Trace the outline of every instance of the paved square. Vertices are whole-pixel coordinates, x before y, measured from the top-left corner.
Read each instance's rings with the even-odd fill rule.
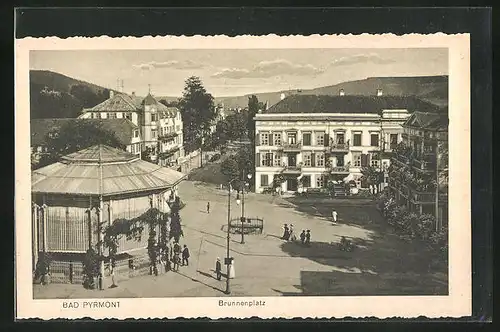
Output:
[[[264,219],[264,229],[262,235],[245,235],[245,244],[240,244],[241,234],[231,234],[230,251],[235,260],[235,278],[231,280],[231,296],[327,295],[418,295],[447,294],[448,288],[446,261],[435,264],[436,259],[422,242],[405,242],[394,235],[370,200],[356,199],[338,199],[308,200],[294,197],[286,198],[251,193],[245,196],[245,215],[249,217],[260,217]],[[227,192],[212,185],[199,182],[185,181],[180,186],[179,193],[187,205],[181,212],[185,235],[180,244],[187,244],[191,251],[190,266],[182,267],[179,272],[169,272],[163,275],[137,277],[120,283],[118,287],[101,291],[87,291],[80,285],[34,285],[34,298],[142,297],[209,296],[225,296],[225,279],[215,280],[214,269],[217,256],[223,260],[226,254]],[[297,235],[304,229],[311,229],[311,247],[280,240],[283,223],[293,224]],[[351,237],[358,247],[352,252],[340,252],[336,245],[341,236]],[[231,218],[239,217],[241,212],[233,194],[231,205]],[[331,222],[331,209],[337,210],[339,219],[337,225]],[[207,201],[211,203],[210,214],[206,212]]]

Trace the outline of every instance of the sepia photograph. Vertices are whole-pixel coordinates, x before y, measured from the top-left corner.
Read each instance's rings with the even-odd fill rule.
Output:
[[[448,46],[397,43],[382,47],[376,45],[376,36],[373,43],[358,43],[356,47],[306,46],[273,47],[272,42],[247,48],[228,45],[181,48],[162,47],[160,42],[154,48],[122,47],[63,48],[36,47],[26,52],[26,117],[29,124],[30,183],[31,225],[24,220],[23,236],[32,250],[20,259],[31,268],[31,284],[21,284],[31,292],[31,300],[63,300],[61,308],[120,308],[122,299],[215,298],[218,306],[260,307],[271,298],[428,297],[450,297],[450,251],[459,249],[450,249],[451,219],[449,180],[449,147],[452,117],[463,117],[450,101],[452,52]]]

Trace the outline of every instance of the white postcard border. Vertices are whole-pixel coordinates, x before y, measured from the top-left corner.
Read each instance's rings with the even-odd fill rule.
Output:
[[[266,36],[204,36],[133,37],[111,38],[106,36],[93,38],[80,37],[61,39],[56,37],[19,39],[15,41],[15,209],[16,319],[31,318],[49,319],[56,318],[72,319],[90,317],[95,319],[114,318],[196,318],[200,317],[221,318],[246,318],[256,316],[262,318],[290,318],[397,317],[452,317],[467,316],[471,314],[471,231],[470,162],[470,73],[469,34],[448,35],[439,33],[430,35],[413,34],[401,36],[364,34],[360,35]],[[103,299],[103,301],[119,301],[119,308],[88,308],[64,309],[63,302],[95,302],[99,299],[55,300],[33,300],[31,264],[31,188],[30,155],[29,50],[110,49],[203,49],[263,48],[425,48],[430,47],[449,48],[449,188],[449,296],[374,296],[268,297],[174,298]],[[264,305],[221,306],[219,301],[265,301]]]

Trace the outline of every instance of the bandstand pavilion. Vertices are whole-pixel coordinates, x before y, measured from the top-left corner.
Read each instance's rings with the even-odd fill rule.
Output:
[[[72,256],[71,260],[79,260],[91,246],[94,250],[103,238],[103,228],[117,220],[132,219],[141,216],[151,208],[156,208],[162,212],[169,212],[168,200],[177,193],[177,185],[187,176],[177,171],[141,160],[137,156],[124,151],[104,145],[96,145],[62,157],[59,162],[32,171],[32,232],[33,270],[41,252],[58,255],[58,257]],[[148,239],[148,231],[147,227],[139,240],[120,237],[117,254],[127,253],[146,248]]]

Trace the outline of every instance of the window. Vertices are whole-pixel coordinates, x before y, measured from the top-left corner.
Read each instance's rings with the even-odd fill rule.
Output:
[[[151,121],[153,122],[157,121],[158,117],[156,113],[152,113],[151,116]]]
[[[154,138],[152,139],[157,138],[157,131],[156,129],[152,129],[151,132],[151,137]]]
[[[113,112],[114,113],[110,113],[110,119],[117,119],[117,113]]]
[[[379,146],[379,134],[377,133],[372,133],[370,136],[370,145],[373,146]]]
[[[266,166],[268,167],[272,166],[273,158],[273,154],[269,152],[262,154],[261,164],[262,166]]]
[[[139,137],[139,131],[138,130],[134,130],[133,135],[134,139],[135,138]]]
[[[361,133],[354,133],[353,136],[353,146],[361,146],[361,140],[362,136]]]
[[[337,133],[336,136],[336,143],[339,144],[344,144],[345,142],[345,138],[344,133]]]
[[[267,133],[261,133],[260,141],[260,145],[267,146],[269,145],[269,134]]]
[[[303,145],[306,146],[310,146],[311,144],[311,133],[303,133]]]
[[[95,118],[95,114],[91,112],[90,114],[90,118],[93,119]]]
[[[106,113],[106,117],[107,119],[111,118],[111,114],[110,113]]]
[[[324,167],[325,165],[325,157],[324,153],[317,153],[316,156],[316,167]]]
[[[318,175],[316,178],[316,186],[317,188],[321,188],[324,187],[324,179],[323,175]]]
[[[274,133],[274,145],[276,146],[280,146],[281,144],[281,133]]]
[[[324,146],[324,133],[316,133],[315,137],[316,139],[316,145],[323,146]]]
[[[390,147],[391,151],[392,149],[396,149],[398,142],[398,134],[390,134]]]
[[[101,119],[103,118],[101,113],[97,113],[96,116],[96,118]]]
[[[269,185],[268,176],[267,174],[262,174],[261,177],[261,185],[262,187],[267,186]]]
[[[357,154],[353,154],[353,163],[354,167],[361,167],[361,154],[359,153],[355,153]]]
[[[311,153],[303,153],[303,165],[306,167],[311,167],[312,165],[312,157]]]
[[[304,175],[301,180],[302,182],[303,187],[307,187],[305,188],[311,187],[311,176],[309,175]]]
[[[288,140],[288,144],[296,144],[297,142],[296,133],[288,133],[287,136]]]
[[[281,153],[274,153],[273,158],[273,166],[278,167],[280,167],[282,163],[282,157]]]
[[[370,166],[378,168],[380,166],[380,162],[378,154],[372,154],[370,160]]]
[[[180,131],[181,129],[180,130],[180,125],[177,125],[176,127],[176,131]]]

